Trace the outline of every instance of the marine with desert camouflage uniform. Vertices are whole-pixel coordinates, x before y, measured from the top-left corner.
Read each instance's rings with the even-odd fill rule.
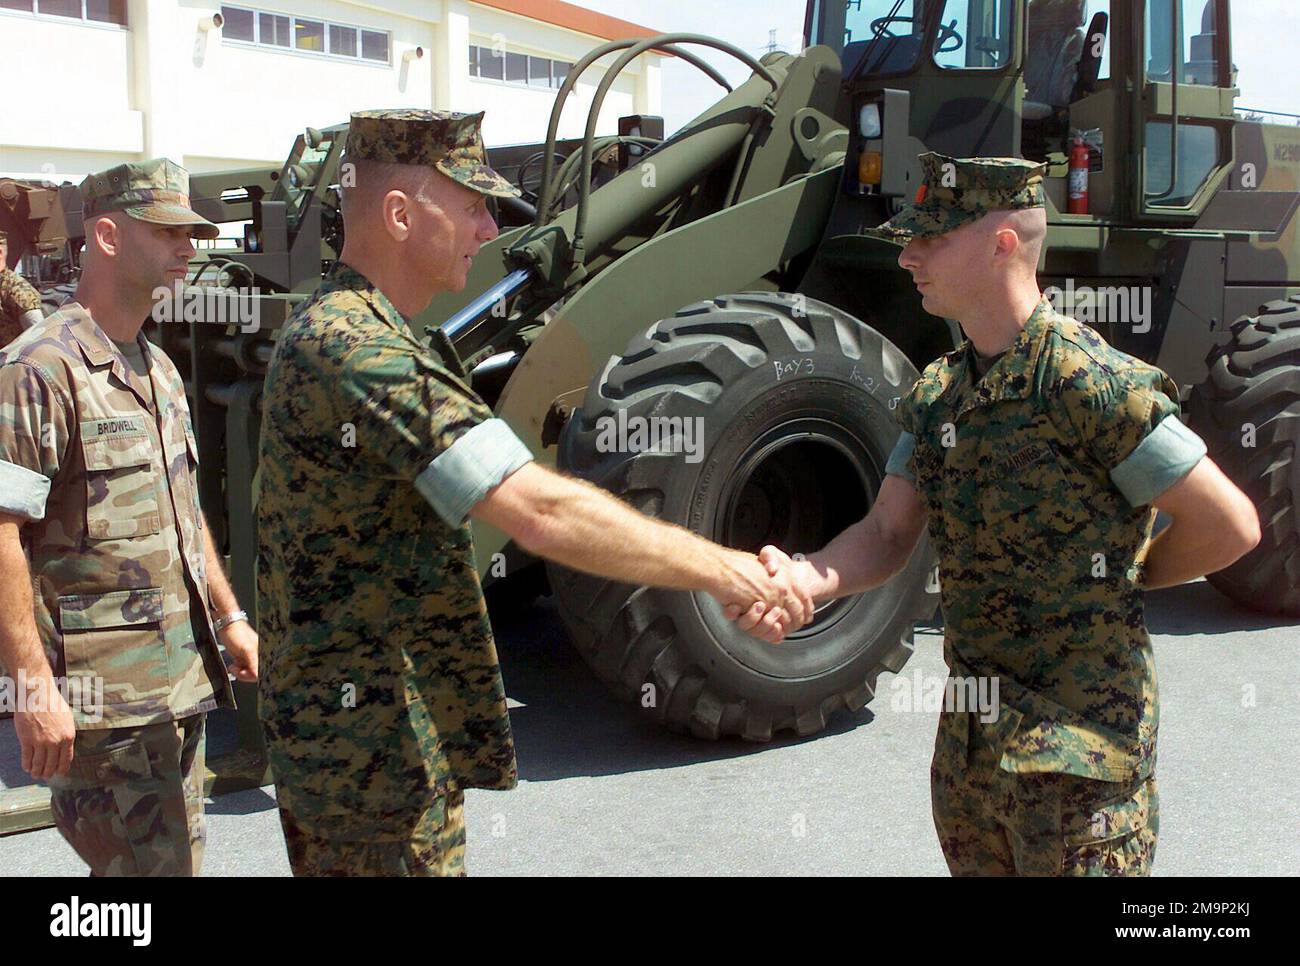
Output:
[[[224,644],[240,680],[256,676],[256,638],[225,580],[197,496],[197,448],[181,376],[169,358],[139,333],[153,306],[155,290],[184,277],[194,235],[214,238],[218,229],[189,209],[186,171],[165,159],[116,166],[83,181],[86,248],[75,298],[0,352],[0,612],[0,660],[12,678],[34,682],[45,704],[20,707],[14,718],[25,770],[51,785],[54,823],[95,875],[190,875],[199,873],[203,852],[204,719],[207,712],[235,703],[217,642]],[[58,680],[83,687],[70,707],[55,685]]]
[[[978,683],[998,681],[996,717],[965,707],[946,707],[940,718],[931,770],[932,809],[941,847],[953,875],[1146,875],[1154,857],[1159,817],[1155,777],[1158,712],[1155,666],[1143,615],[1143,591],[1190,580],[1231,563],[1260,539],[1253,505],[1212,463],[1201,440],[1178,420],[1178,388],[1163,372],[1111,347],[1091,328],[1056,312],[1039,291],[1035,272],[1046,233],[1041,165],[1014,159],[956,159],[932,153],[921,157],[926,182],[921,197],[871,234],[906,245],[898,263],[912,274],[929,314],[960,321],[968,337],[959,348],[932,362],[896,408],[903,431],[887,466],[885,483],[869,515],[805,561],[792,563],[774,547],[761,552],[767,561],[792,565],[815,600],[840,596],[880,585],[905,565],[924,526],[938,555],[946,664],[962,695],[993,692]],[[1171,525],[1151,540],[1156,507],[1173,517]]]
[[[0,230],[0,349],[18,336],[25,329],[37,324],[43,317],[39,293],[32,285],[14,271],[7,267],[8,237],[4,230]]]
[[[716,546],[681,528],[652,521],[598,488],[539,467],[513,431],[475,394],[453,346],[440,331],[427,346],[408,326],[438,291],[462,291],[473,255],[498,234],[486,198],[519,193],[487,165],[477,114],[394,110],[352,115],[342,169],[345,248],[313,297],[297,309],[281,331],[267,374],[260,456],[258,601],[262,651],[259,705],[290,863],[295,875],[459,875],[465,870],[464,789],[511,789],[517,782],[516,760],[495,646],[475,563],[469,516],[498,527],[531,553],[628,582],[705,591],[739,612],[738,626],[773,642],[812,615],[811,603],[793,594],[784,575],[772,583],[757,557]]]

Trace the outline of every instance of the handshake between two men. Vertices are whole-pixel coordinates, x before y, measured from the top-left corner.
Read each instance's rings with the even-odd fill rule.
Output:
[[[811,620],[817,602],[857,593],[882,584],[906,565],[925,524],[921,505],[911,484],[897,476],[887,476],[870,514],[806,559],[795,559],[773,546],[765,546],[758,555],[719,546],[686,529],[648,517],[590,483],[527,462],[475,504],[469,515],[505,532],[527,552],[575,569],[632,584],[710,593],[740,629],[774,645]]]
[[[809,561],[800,556],[796,559],[774,546],[768,545],[761,550],[757,558],[770,580],[768,596],[758,599],[748,607],[734,601],[724,605],[724,614],[742,630],[766,642],[777,644],[789,633],[797,630],[812,620],[817,604],[828,596],[826,582]],[[732,595],[739,596],[744,592],[738,588]],[[761,592],[762,584],[754,591]]]
[[[757,557],[773,581],[774,589],[785,596],[765,607],[757,603],[746,608],[737,603],[726,604],[726,617],[736,621],[740,628],[770,643],[776,643],[811,619],[815,605],[837,598],[861,593],[885,583],[908,564],[925,526],[924,506],[911,482],[893,474],[887,475],[869,514],[808,557],[792,557],[776,546],[764,546]],[[784,601],[794,598],[789,608]]]

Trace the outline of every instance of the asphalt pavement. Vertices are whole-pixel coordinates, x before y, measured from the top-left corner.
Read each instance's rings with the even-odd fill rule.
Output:
[[[552,602],[547,599],[493,614],[518,748],[521,782],[512,792],[467,792],[468,866],[472,875],[946,875],[930,816],[928,770],[937,716],[925,710],[903,710],[897,687],[913,691],[913,675],[943,679],[941,628],[918,628],[915,653],[900,675],[882,675],[875,700],[863,712],[835,717],[828,731],[812,739],[783,737],[763,746],[732,740],[710,743],[664,733],[610,696],[571,648]],[[1160,837],[1154,871],[1159,876],[1295,875],[1300,865],[1300,622],[1252,613],[1229,602],[1203,581],[1148,594],[1147,617],[1157,660],[1161,705],[1158,776],[1161,804]],[[289,874],[271,788],[224,795],[209,804],[206,876],[269,876]],[[12,876],[82,875],[86,869],[54,829],[0,837],[0,871]],[[13,758],[12,723],[0,724],[0,780],[21,783]],[[219,722],[213,733],[214,750],[230,739]]]

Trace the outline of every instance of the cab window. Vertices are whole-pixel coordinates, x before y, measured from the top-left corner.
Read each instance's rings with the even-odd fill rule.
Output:
[[[1016,4],[1011,0],[946,0],[932,48],[933,61],[943,69],[999,69],[1010,61],[1013,25],[1012,18]]]
[[[1218,86],[1220,81],[1215,0],[1199,3],[1194,0],[1185,0],[1181,5],[1181,17],[1173,17],[1174,0],[1149,0],[1146,9],[1145,49],[1148,81],[1167,83],[1171,82],[1172,62],[1176,45],[1178,78],[1180,84]]]
[[[919,61],[924,39],[924,2],[909,0],[849,0],[845,13],[844,42],[844,62],[847,76],[849,65],[856,64],[865,56],[869,60],[861,69],[871,75],[904,73],[913,69]]]

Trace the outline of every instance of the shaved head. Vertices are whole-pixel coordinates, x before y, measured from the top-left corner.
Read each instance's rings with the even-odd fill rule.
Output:
[[[1047,218],[1045,208],[1028,208],[1015,210],[991,212],[982,219],[986,231],[995,238],[1000,231],[1011,231],[1016,233],[1018,244],[1011,256],[1013,264],[1022,273],[1035,274],[1047,236]]]
[[[361,160],[351,162],[353,177],[341,185],[340,191],[342,210],[345,218],[356,227],[361,227],[357,223],[366,219],[368,213],[378,214],[384,197],[391,191],[400,191],[408,197],[426,202],[431,200],[436,178],[441,176],[434,167]]]

